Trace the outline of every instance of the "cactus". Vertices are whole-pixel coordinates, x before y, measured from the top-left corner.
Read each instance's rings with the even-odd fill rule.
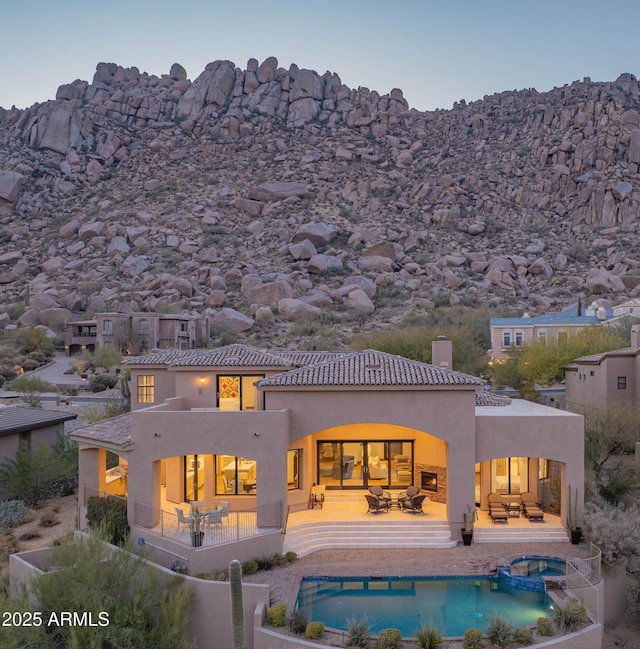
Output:
[[[465,531],[472,532],[474,528],[474,523],[476,516],[476,512],[475,508],[468,504],[467,508],[467,512],[464,516]]]
[[[242,576],[241,565],[238,560],[232,560],[229,566],[229,578],[231,590],[232,618],[232,627],[233,649],[245,649],[244,626],[243,596],[242,593]]]
[[[575,493],[575,497],[572,510],[572,494],[571,485],[568,485],[567,517],[567,524],[570,530],[577,530],[577,516],[578,494],[578,488],[576,487]]]

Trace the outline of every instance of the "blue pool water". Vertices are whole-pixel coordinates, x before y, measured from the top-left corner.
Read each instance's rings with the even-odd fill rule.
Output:
[[[498,615],[512,622],[514,626],[535,625],[538,617],[548,617],[550,601],[545,593],[516,590],[500,582],[494,577],[469,577],[439,578],[422,577],[418,578],[303,578],[297,600],[297,608],[305,612],[309,621],[322,621],[326,626],[346,630],[350,619],[367,619],[374,634],[385,628],[398,628],[404,636],[410,637],[423,626],[433,624],[447,637],[460,636],[469,628],[485,629],[492,615]]]
[[[550,557],[523,557],[523,558],[512,561],[510,565],[511,569],[511,574],[533,577],[558,577],[566,575],[566,561],[562,559]]]

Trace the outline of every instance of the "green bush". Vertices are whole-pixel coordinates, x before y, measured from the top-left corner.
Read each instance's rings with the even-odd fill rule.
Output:
[[[492,616],[486,629],[486,635],[490,642],[501,649],[503,649],[511,643],[514,631],[511,623],[498,615]]]
[[[297,553],[292,551],[288,551],[285,555],[287,562],[291,563],[297,560]]]
[[[543,617],[539,617],[537,620],[537,631],[539,635],[544,636],[554,636],[554,628],[552,622],[549,618]]]
[[[93,376],[89,380],[89,387],[92,393],[101,392],[107,389],[113,388],[116,384],[118,380],[117,376],[106,374],[98,374]]]
[[[378,649],[399,649],[401,644],[402,636],[401,631],[395,628],[386,628],[388,629],[383,629],[379,632],[378,641]]]
[[[270,626],[275,627],[281,627],[285,626],[287,615],[287,608],[285,603],[279,603],[281,604],[276,604],[268,608],[267,613],[267,622]]]
[[[274,568],[276,564],[276,559],[275,561],[274,555],[262,555],[264,556],[254,558],[260,571],[265,571],[270,570]]]
[[[315,621],[307,624],[305,636],[310,639],[321,639],[324,635],[324,622]]]
[[[301,635],[305,633],[308,622],[306,614],[302,611],[297,610],[293,612],[289,618],[288,623],[288,627],[291,632],[296,635]]]
[[[562,606],[554,609],[554,621],[558,628],[565,632],[572,632],[576,630],[581,626],[589,622],[588,614],[585,607],[576,599],[570,599]]]
[[[258,563],[254,560],[246,560],[242,565],[242,574],[247,575],[255,574],[258,570]]]
[[[443,643],[443,636],[437,627],[431,625],[427,625],[415,632],[416,640],[421,649],[436,649]]]
[[[463,649],[476,649],[481,643],[483,638],[483,634],[481,630],[476,628],[472,628],[467,630],[464,634],[463,641]]]
[[[25,522],[30,513],[22,500],[7,500],[5,501],[0,501],[0,528],[8,528],[15,527]]]
[[[5,564],[9,562],[9,555],[18,551],[18,544],[12,530],[5,528],[0,528],[0,565]]]
[[[533,633],[531,629],[522,627],[514,630],[513,636],[513,640],[517,645],[522,646],[528,646],[533,644]]]
[[[362,649],[366,649],[369,645],[371,634],[369,622],[366,618],[356,619],[352,618],[347,621],[347,636],[346,645]]]
[[[106,540],[114,545],[123,546],[128,537],[129,533],[129,528],[127,516],[127,501],[113,496],[102,497],[96,496],[90,496],[87,502],[87,520],[89,528],[95,530],[99,530],[103,532]]]

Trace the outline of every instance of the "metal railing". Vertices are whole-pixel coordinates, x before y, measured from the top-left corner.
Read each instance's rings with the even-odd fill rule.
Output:
[[[116,498],[125,502],[127,502],[127,498],[113,494],[103,490],[100,490],[84,485],[83,492],[83,497],[81,505],[86,505],[88,501],[89,497],[94,496],[105,497],[109,497]]]
[[[282,531],[282,504],[277,503],[244,510],[232,511],[218,521],[209,524],[206,510],[202,510],[202,517],[197,524],[188,512],[184,512],[182,521],[177,513],[154,508],[134,501],[134,524],[147,528],[152,532],[171,539],[180,544],[193,547],[211,547]]]
[[[571,560],[566,561],[566,585],[565,589],[568,594],[577,598],[598,622],[602,622],[602,613],[599,604],[598,590],[595,585],[601,581],[601,550],[591,542],[590,547],[590,557]]]

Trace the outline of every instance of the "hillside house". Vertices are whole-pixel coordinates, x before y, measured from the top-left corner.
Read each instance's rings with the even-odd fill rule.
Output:
[[[435,340],[433,357],[439,365],[430,365],[372,350],[351,353],[266,351],[239,344],[208,350],[167,350],[125,360],[131,371],[132,413],[73,431],[72,437],[79,442],[81,520],[88,496],[108,492],[107,450],[119,456],[119,472],[126,473],[129,520],[134,532],[177,554],[189,556],[192,574],[234,557],[255,556],[282,550],[286,514],[308,509],[310,489],[316,484],[329,494],[363,490],[372,485],[401,490],[414,483],[442,508],[448,539],[456,543],[468,504],[487,509],[487,495],[495,491],[511,501],[524,491],[533,491],[546,506],[555,499],[564,522],[566,484],[583,485],[583,417],[521,400],[508,400],[484,391],[483,380],[451,370],[451,342]],[[228,502],[238,530],[241,516],[253,516],[254,531],[214,547],[186,548],[186,537],[166,531],[180,529],[179,510],[187,511],[190,503],[205,511]],[[231,531],[227,523],[215,529],[218,535]]]

